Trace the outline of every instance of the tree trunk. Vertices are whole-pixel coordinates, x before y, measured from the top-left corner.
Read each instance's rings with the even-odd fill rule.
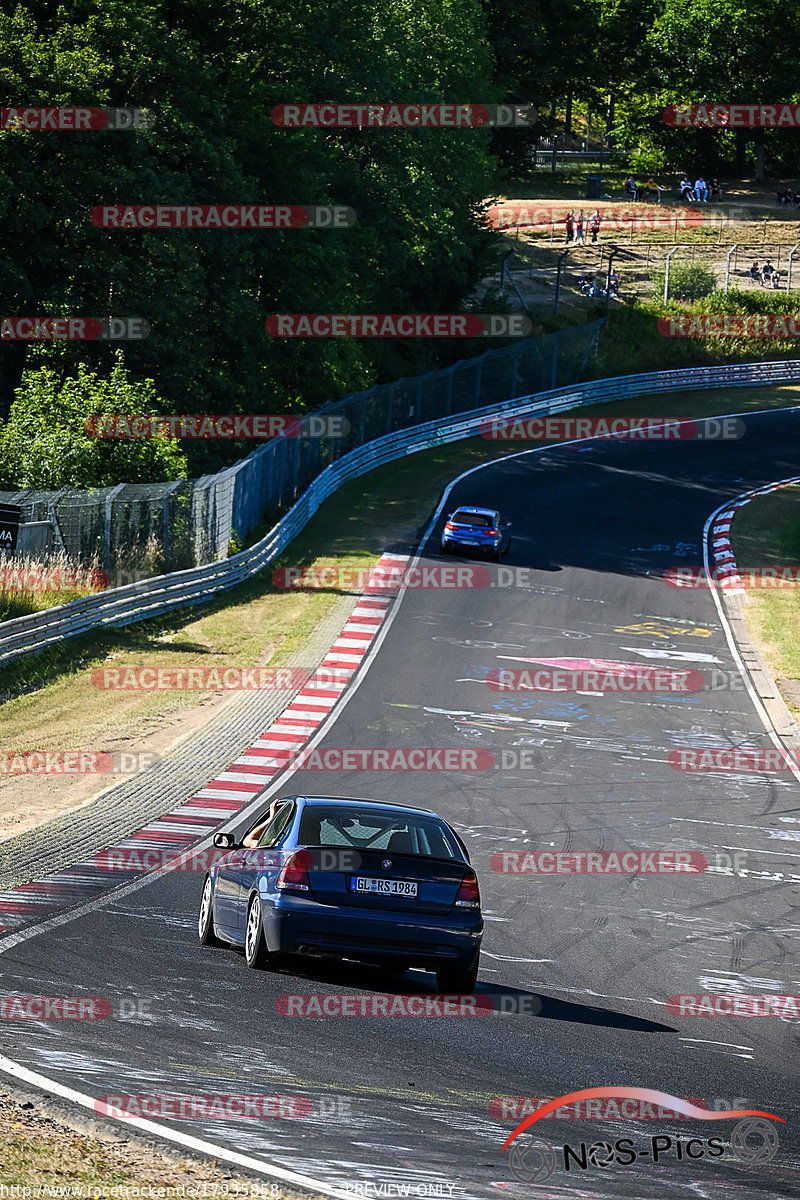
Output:
[[[606,129],[604,139],[608,145],[612,145],[614,137],[613,132],[613,128],[615,116],[615,99],[613,93],[609,92],[607,97],[606,118]]]
[[[756,172],[755,177],[757,182],[764,182],[765,176],[764,162],[765,156],[765,147],[763,130],[759,129],[756,135]]]
[[[736,144],[736,169],[738,177],[744,177],[746,166],[746,130],[738,128],[735,130]]]
[[[573,99],[571,91],[567,96],[566,103],[565,128],[565,132],[568,136],[572,131],[572,105]]]

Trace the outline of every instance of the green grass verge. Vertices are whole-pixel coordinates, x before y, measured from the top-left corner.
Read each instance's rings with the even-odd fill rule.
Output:
[[[800,587],[793,586],[747,590],[746,616],[750,632],[776,681],[792,714],[800,714]],[[738,512],[731,526],[732,543],[740,571],[750,567],[797,567],[800,563],[800,486],[793,486],[752,501]]]

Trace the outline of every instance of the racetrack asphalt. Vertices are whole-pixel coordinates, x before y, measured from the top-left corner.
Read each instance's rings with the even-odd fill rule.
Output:
[[[669,766],[669,752],[681,748],[774,746],[737,671],[721,617],[708,590],[669,587],[663,577],[669,567],[702,565],[704,522],[727,498],[800,471],[800,411],[748,415],[746,436],[731,442],[594,441],[528,453],[482,467],[455,484],[444,511],[466,503],[497,506],[513,524],[513,548],[501,566],[487,564],[489,587],[407,589],[365,675],[325,731],[318,748],[435,747],[528,753],[529,765],[449,772],[301,770],[280,779],[267,794],[354,795],[434,808],[462,833],[479,876],[487,925],[477,993],[524,998],[527,1012],[472,1017],[286,1017],[275,1011],[279,995],[434,992],[433,976],[303,961],[270,974],[248,971],[239,952],[198,946],[195,921],[203,875],[178,872],[99,900],[92,910],[0,950],[3,994],[103,996],[129,1012],[98,1021],[2,1021],[2,1050],[10,1059],[91,1096],[130,1094],[300,1094],[315,1102],[311,1115],[293,1119],[199,1119],[168,1122],[171,1127],[361,1194],[499,1197],[757,1198],[798,1196],[798,1019],[672,1016],[665,1002],[678,993],[798,993],[800,785],[790,772],[685,772]],[[517,1123],[492,1116],[490,1101],[503,1097],[554,1097],[582,1088],[625,1084],[703,1100],[712,1108],[762,1109],[786,1118],[772,1161],[743,1163],[730,1157],[731,1120],[544,1120],[530,1131],[557,1149],[555,1168],[546,1182],[518,1182],[500,1148]],[[728,674],[731,686],[685,693],[498,693],[486,685],[487,672],[533,665],[531,659],[596,659]],[[701,851],[712,865],[700,874],[502,874],[491,869],[491,855],[504,851],[628,851]],[[607,1141],[629,1136],[641,1154],[636,1164],[563,1168],[560,1146]],[[653,1164],[651,1136],[725,1140],[724,1158],[678,1159],[673,1147]],[[441,516],[421,552],[427,565],[467,563],[438,553]]]

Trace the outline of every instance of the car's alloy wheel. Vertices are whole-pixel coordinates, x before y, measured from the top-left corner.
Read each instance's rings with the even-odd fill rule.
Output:
[[[201,945],[217,946],[222,944],[215,932],[213,916],[213,890],[210,876],[206,876],[204,883],[198,919],[198,934]]]
[[[479,965],[479,954],[476,955],[472,963],[468,968],[450,966],[438,968],[436,972],[437,989],[438,993],[457,994],[471,994],[474,990],[477,980]]]
[[[245,938],[245,959],[248,966],[255,969],[264,969],[270,965],[270,956],[267,949],[262,920],[260,900],[258,896],[253,896],[248,909]]]

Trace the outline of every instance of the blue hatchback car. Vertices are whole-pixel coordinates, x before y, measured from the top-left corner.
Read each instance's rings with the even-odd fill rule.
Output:
[[[283,798],[255,848],[244,848],[231,832],[215,834],[214,845],[229,851],[213,864],[204,881],[198,924],[200,943],[243,946],[248,967],[276,967],[285,954],[304,954],[353,960],[396,968],[419,967],[436,972],[437,990],[449,993],[472,993],[477,979],[483,924],[477,878],[461,838],[433,811],[368,800],[292,796]]]
[[[441,547],[444,554],[456,550],[481,551],[496,561],[509,551],[511,542],[511,522],[504,523],[498,511],[481,507],[461,507],[448,515],[441,536]]]

